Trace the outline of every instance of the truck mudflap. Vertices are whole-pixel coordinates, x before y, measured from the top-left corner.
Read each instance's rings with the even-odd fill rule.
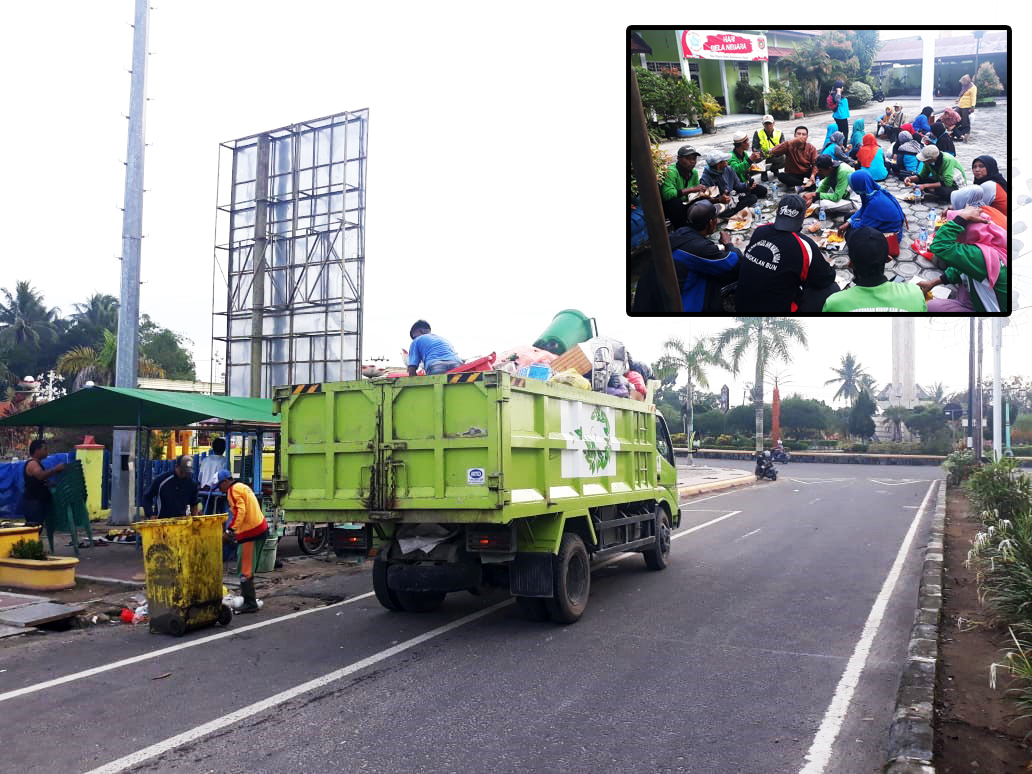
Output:
[[[553,553],[537,552],[519,552],[509,567],[509,575],[510,593],[515,596],[549,598],[554,597],[554,557]]]
[[[478,587],[482,581],[481,565],[472,563],[428,564],[391,564],[387,570],[387,585],[390,590],[405,592],[453,592]]]

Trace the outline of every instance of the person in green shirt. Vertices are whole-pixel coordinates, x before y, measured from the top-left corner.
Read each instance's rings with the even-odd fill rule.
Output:
[[[934,299],[927,304],[931,313],[957,312],[970,314],[999,313],[1007,314],[1009,310],[1008,297],[1007,234],[976,206],[969,205],[958,211],[952,211],[953,218],[938,229],[929,248],[948,267],[944,275],[935,280],[922,282],[918,285],[926,292],[945,282],[958,285],[957,299]]]
[[[749,192],[754,194],[760,199],[766,198],[768,190],[765,186],[757,184],[751,179],[751,167],[753,163],[764,158],[760,152],[748,153],[749,135],[745,132],[739,132],[733,135],[733,148],[728,164],[742,181],[751,185]]]
[[[815,201],[819,201],[827,213],[852,213],[856,208],[848,188],[848,179],[852,170],[847,167],[843,167],[840,162],[827,155],[819,155],[816,160],[817,174],[821,181],[816,191],[802,194],[808,207]]]
[[[691,146],[685,145],[678,150],[676,163],[669,166],[665,177],[661,185],[661,194],[665,216],[669,219],[674,230],[687,226],[688,194],[706,191],[706,187],[699,183],[699,172],[696,168],[698,158],[701,154]]]
[[[927,308],[923,291],[918,285],[889,281],[884,274],[886,263],[890,261],[888,243],[883,233],[868,225],[848,232],[847,243],[850,259],[848,265],[854,272],[855,286],[830,296],[825,302],[822,312],[853,312],[876,313],[926,312]]]
[[[936,145],[928,145],[923,147],[916,157],[921,164],[916,175],[907,176],[904,180],[905,184],[917,183],[916,187],[921,189],[925,197],[933,197],[949,204],[952,192],[967,184],[966,175],[961,164],[950,154],[941,152]]]

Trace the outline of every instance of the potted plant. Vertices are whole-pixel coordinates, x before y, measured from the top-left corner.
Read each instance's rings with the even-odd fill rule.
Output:
[[[793,111],[793,96],[783,85],[774,85],[764,96],[771,113],[776,119],[781,120],[791,118]]]
[[[36,591],[50,591],[75,587],[75,568],[79,560],[73,557],[47,557],[41,539],[21,539],[12,546],[9,557],[0,558],[0,585]]]
[[[721,112],[721,107],[710,93],[704,93],[699,100],[698,105],[699,116],[698,118],[699,124],[702,128],[704,133],[711,134],[715,132],[715,119]]]

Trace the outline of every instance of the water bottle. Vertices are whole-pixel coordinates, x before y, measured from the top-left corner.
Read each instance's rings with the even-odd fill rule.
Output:
[[[760,222],[761,216],[761,206],[758,200],[754,209],[754,223],[757,224]]]
[[[772,193],[774,201],[776,202],[778,198],[778,183],[773,181],[772,189]]]
[[[928,223],[927,230],[929,235],[931,239],[934,239],[935,226],[936,218],[936,213],[934,208],[929,211],[928,216]]]
[[[820,225],[822,229],[824,228],[826,219],[826,215],[823,203],[821,203],[819,213],[819,219]]]
[[[916,187],[914,193],[915,203],[921,203],[923,199],[923,193],[922,188]]]
[[[920,233],[919,240],[919,248],[922,252],[926,249],[927,243],[927,228],[922,228]]]

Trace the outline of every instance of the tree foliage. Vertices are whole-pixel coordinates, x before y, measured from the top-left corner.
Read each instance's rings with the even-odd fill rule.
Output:
[[[167,378],[173,379],[194,380],[196,376],[195,364],[191,353],[183,345],[194,343],[184,336],[162,327],[153,322],[148,315],[143,314],[140,324],[140,357],[153,362],[164,372]]]
[[[1003,90],[1003,86],[991,62],[986,61],[980,65],[974,80],[977,90],[977,97],[991,97],[1001,94]]]
[[[848,352],[841,357],[840,367],[831,369],[837,376],[826,381],[824,385],[841,384],[838,390],[833,397],[833,400],[844,399],[852,406],[856,398],[864,389],[865,384],[863,380],[867,375],[863,367],[852,353]]]
[[[822,401],[804,398],[798,395],[794,395],[781,401],[780,409],[782,430],[788,436],[795,439],[815,439],[827,432],[835,430],[838,423],[834,410]]]
[[[921,440],[926,446],[932,442],[936,433],[946,429],[948,420],[946,415],[941,406],[918,405],[910,411],[904,422],[911,431],[917,433]]]
[[[865,391],[861,390],[858,394],[849,413],[848,422],[848,431],[850,435],[866,440],[872,438],[875,433],[875,425],[873,417],[878,408],[870,395]]]

